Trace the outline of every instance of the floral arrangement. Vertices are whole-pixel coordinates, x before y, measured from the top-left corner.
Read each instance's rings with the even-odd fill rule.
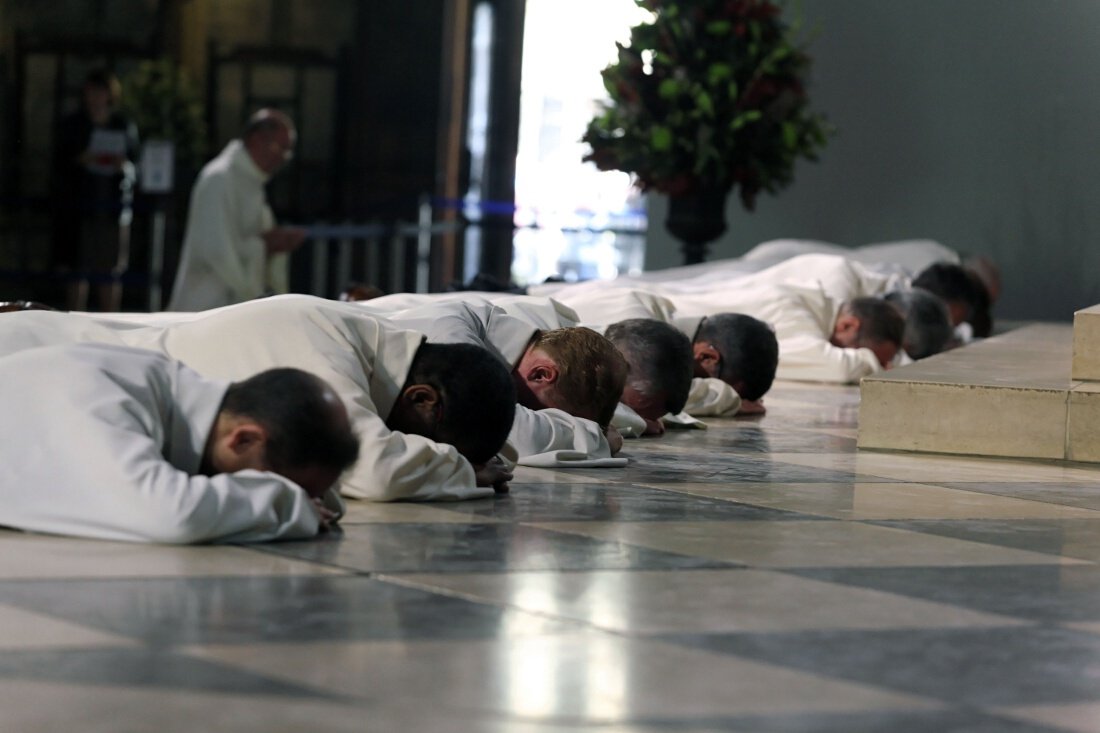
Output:
[[[185,72],[168,59],[143,62],[123,80],[122,108],[134,121],[143,140],[162,139],[174,142],[177,161],[183,165],[197,165],[203,162],[206,144],[206,127],[200,98]]]
[[[823,117],[809,110],[805,82],[811,61],[797,43],[794,30],[782,21],[780,8],[768,0],[634,0],[653,15],[651,21],[632,27],[629,45],[618,44],[618,59],[601,72],[610,97],[590,123],[582,140],[592,147],[586,158],[602,170],[620,170],[633,173],[641,190],[654,190],[674,196],[708,189],[737,190],[745,207],[751,211],[761,190],[774,193],[792,182],[794,162],[800,157],[814,160],[832,130]]]

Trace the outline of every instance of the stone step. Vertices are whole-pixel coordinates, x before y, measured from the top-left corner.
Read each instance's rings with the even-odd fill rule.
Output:
[[[1076,353],[1073,327],[1060,324],[1035,324],[862,380],[858,443],[859,448],[1100,462],[1100,385],[1073,378]]]
[[[1100,381],[1100,304],[1078,311],[1074,314],[1073,331],[1073,354],[1072,377],[1078,380]]]

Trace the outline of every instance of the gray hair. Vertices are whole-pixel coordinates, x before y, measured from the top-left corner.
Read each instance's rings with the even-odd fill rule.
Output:
[[[687,336],[669,324],[654,320],[638,318],[621,321],[609,326],[605,335],[623,355],[629,366],[628,383],[641,394],[653,397],[663,397],[665,410],[673,415],[682,411],[688,397],[694,370],[694,363],[691,343]]]
[[[924,358],[945,350],[953,335],[953,331],[947,306],[941,298],[929,291],[921,288],[914,288],[907,291],[895,291],[886,295],[885,299],[899,309],[905,317],[905,333],[903,347],[907,354],[915,360]]]
[[[722,313],[706,317],[699,326],[694,339],[695,343],[708,343],[719,352],[720,360],[718,377],[729,384],[740,382],[739,394],[743,399],[758,400],[770,389],[775,377],[778,361],[778,342],[774,331],[767,323],[744,314]]]

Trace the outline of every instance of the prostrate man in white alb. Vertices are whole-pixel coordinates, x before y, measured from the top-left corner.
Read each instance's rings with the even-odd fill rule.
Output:
[[[915,348],[905,350],[910,358],[917,359],[933,355],[948,345],[942,334],[945,321],[939,317],[940,309],[933,299],[942,300],[943,307],[952,316],[951,327],[957,326],[976,310],[980,287],[974,284],[972,275],[960,265],[946,262],[932,263],[912,279],[897,267],[892,271],[881,269],[835,254],[810,253],[795,256],[752,274],[737,279],[734,286],[739,289],[757,289],[775,285],[793,285],[820,289],[831,299],[840,302],[867,297],[884,297],[896,292],[891,301],[901,307],[907,318],[906,341]],[[716,282],[707,288],[695,287],[690,294],[698,296],[729,289],[729,285]],[[915,295],[904,295],[915,288],[923,290]]]
[[[409,500],[454,500],[489,496],[507,480],[507,472],[488,463],[504,444],[514,416],[515,390],[507,370],[483,349],[461,344],[425,344],[422,333],[397,329],[363,312],[358,305],[289,294],[203,312],[176,322],[146,326],[135,320],[117,322],[75,314],[39,311],[7,313],[0,316],[0,354],[38,345],[90,339],[151,349],[182,360],[205,376],[234,380],[278,365],[303,369],[325,379],[347,405],[351,420],[360,440],[360,461],[340,482],[344,496],[380,501]]]
[[[764,413],[763,397],[771,388],[778,368],[779,347],[775,331],[765,322],[743,313],[720,313],[703,317],[674,317],[674,324],[691,339],[694,363],[694,378],[685,412],[696,417],[728,414],[759,415]]]
[[[763,414],[764,408],[761,399],[771,386],[777,366],[777,349],[775,333],[768,324],[744,314],[716,313],[706,317],[681,315],[670,298],[643,290],[613,287],[610,282],[602,289],[591,288],[563,290],[557,296],[585,324],[606,324],[639,318],[648,318],[673,325],[691,340],[696,366],[684,412],[694,417]],[[605,331],[607,325],[592,325],[598,330]],[[699,330],[704,322],[708,324],[706,331]]]
[[[918,287],[905,290],[899,290],[886,294],[884,299],[896,307],[902,314],[906,322],[903,350],[910,359],[917,360],[931,356],[950,348],[955,337],[955,331],[952,327],[948,308],[942,299],[928,291]]]
[[[362,300],[348,299],[368,307],[372,311],[392,313],[447,302],[460,302],[475,305],[489,303],[500,308],[508,315],[541,330],[580,326],[579,318],[573,310],[550,298],[506,293],[466,291],[427,294],[419,293],[399,293]]]
[[[5,478],[0,484],[0,525],[33,531],[106,539],[162,543],[245,542],[312,537],[331,516],[314,502],[356,458],[358,447],[343,404],[328,385],[313,375],[294,369],[270,370],[233,384],[208,380],[179,362],[150,351],[100,344],[82,344],[32,349],[0,358],[0,413],[17,417],[0,423],[0,460]]]
[[[291,158],[296,136],[295,128],[289,117],[275,110],[263,109],[253,115],[238,140],[231,141],[221,153],[204,167],[193,189],[178,271],[168,307],[170,311],[199,311],[245,301],[271,293],[286,293],[288,288],[287,254],[304,242],[305,230],[293,227],[278,227],[265,198],[264,184]]]
[[[664,434],[662,417],[679,415],[686,404],[692,383],[693,363],[691,345],[687,337],[673,326],[653,319],[638,318],[624,320],[611,324],[604,332],[606,337],[624,357],[629,367],[627,382],[616,417],[616,425],[624,435],[632,437]]]
[[[701,339],[698,330],[705,321],[724,313],[750,315],[757,328],[744,331],[742,335],[756,333],[767,343],[772,337],[765,332],[770,326],[778,346],[778,360],[774,378],[847,383],[854,382],[891,364],[902,344],[905,324],[900,311],[879,298],[836,299],[827,295],[821,285],[801,286],[763,282],[754,287],[730,287],[699,292],[655,294],[637,290],[608,288],[603,291],[561,292],[556,297],[575,310],[583,321],[607,312],[616,316],[647,313],[660,320],[668,319],[693,338],[693,347],[716,341]],[[764,378],[756,381],[762,385],[770,383],[766,373],[775,351],[750,348],[746,353],[761,360]],[[722,374],[723,378],[737,383],[737,376]],[[697,350],[697,358],[706,354]]]
[[[399,327],[412,329],[425,334],[429,343],[467,343],[483,347],[496,356],[510,371],[519,397],[509,442],[522,465],[547,465],[608,464],[621,442],[608,426],[626,377],[625,363],[612,344],[591,329],[546,327],[551,314],[528,307],[515,310],[523,317],[510,316],[504,309],[477,297],[439,299],[386,297],[355,304],[360,308]],[[416,307],[394,310],[390,307],[411,302],[422,303]]]
[[[959,253],[931,240],[909,240],[874,244],[852,248],[814,240],[779,239],[762,243],[738,257],[715,260],[693,265],[668,268],[630,276],[620,276],[610,281],[588,281],[577,284],[551,282],[529,288],[532,294],[555,297],[567,290],[600,289],[609,282],[616,287],[625,287],[657,292],[682,292],[728,286],[732,282],[804,255],[829,255],[858,263],[863,270],[882,277],[911,278],[935,262],[959,262]],[[813,271],[800,273],[799,281],[813,279]],[[847,297],[858,297],[875,293],[853,293]]]
[[[905,322],[900,310],[880,298],[857,298],[841,301],[831,298],[819,287],[777,285],[746,289],[737,288],[703,294],[681,295],[671,297],[682,317],[707,315],[720,312],[745,313],[774,327],[778,347],[778,363],[775,378],[843,383],[854,383],[891,365],[903,343]]]
[[[609,324],[634,318],[647,318],[673,324],[690,337],[697,331],[701,318],[676,319],[674,306],[666,298],[641,291],[608,287],[604,289],[571,289],[563,292],[563,297],[575,301],[584,315],[554,298],[487,292],[458,292],[434,294],[396,294],[370,300],[366,305],[373,309],[397,310],[414,306],[425,306],[442,302],[489,303],[503,309],[510,315],[543,330],[583,325],[604,334]],[[761,413],[765,410],[759,400],[770,386],[775,371],[774,334],[766,324],[756,321],[754,327],[743,326],[723,340],[739,346],[741,350],[724,361],[756,376],[725,382],[697,368],[683,412],[695,417]],[[645,419],[619,408],[612,426],[620,428],[628,424],[639,434]],[[731,385],[738,381],[744,381],[751,396],[743,398]],[[772,344],[771,349],[756,350],[769,338]],[[723,378],[733,373],[732,369],[724,369]],[[756,357],[757,352],[765,356],[763,361]],[[751,391],[759,384],[760,392]],[[773,354],[768,362],[767,353]]]
[[[883,297],[888,293],[920,287],[943,299],[957,326],[972,313],[974,324],[989,323],[989,298],[977,275],[960,265],[947,262],[934,262],[913,276],[909,269],[898,265],[855,260],[841,248],[826,244],[791,240],[777,240],[759,246],[741,258],[656,272],[649,283],[643,282],[648,275],[624,281],[620,278],[606,283],[587,282],[571,286],[557,286],[553,296],[584,315],[595,310],[607,312],[606,301],[611,300],[612,308],[630,306],[630,296],[613,295],[620,291],[636,292],[625,285],[633,281],[651,300],[681,303],[680,297],[691,297],[696,303],[710,295],[720,301],[732,290],[755,292],[774,286],[793,286],[819,289],[830,299],[839,302],[865,297]],[[918,264],[935,254],[950,251],[932,242],[915,241],[863,248],[853,252],[902,257]],[[908,327],[918,341],[929,345],[938,341],[939,325],[916,318]],[[666,302],[653,316],[663,318],[661,309],[670,307]],[[968,331],[962,334],[962,341],[969,341]],[[542,292],[546,287],[538,286],[535,290]]]

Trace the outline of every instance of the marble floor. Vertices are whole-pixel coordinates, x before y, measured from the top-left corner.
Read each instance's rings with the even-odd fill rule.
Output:
[[[369,731],[526,733],[656,731],[1100,731],[1100,466],[856,451],[858,389],[784,384],[772,391],[765,418],[711,421],[710,429],[630,442],[627,469],[521,470],[510,495],[461,505],[354,505],[341,530],[316,541],[249,547],[147,547],[0,532],[0,732]]]

